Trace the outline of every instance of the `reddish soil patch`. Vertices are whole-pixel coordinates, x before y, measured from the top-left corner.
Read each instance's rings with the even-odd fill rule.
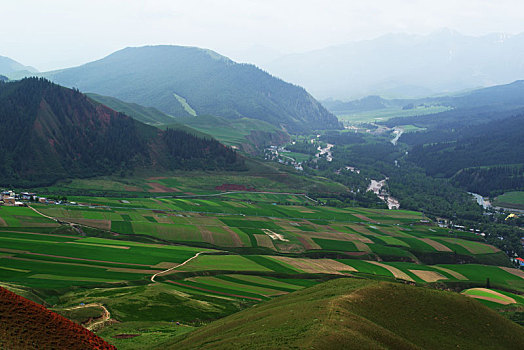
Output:
[[[235,297],[260,301],[262,300],[259,298],[250,297],[246,296],[239,295],[227,293],[211,290],[206,289],[177,282],[169,280],[167,282],[182,286],[188,288],[192,289],[196,289],[207,292],[217,294]]]
[[[352,214],[356,217],[361,219],[372,223],[376,223],[376,221],[371,219],[364,215],[360,214]]]
[[[209,244],[214,244],[214,240],[213,233],[208,230],[201,227],[197,228],[200,230],[202,237],[202,239],[206,242],[211,243]]]
[[[161,210],[153,210],[153,213],[164,214],[166,214],[166,212]]]
[[[150,177],[147,179],[153,181],[157,180],[161,180],[169,178],[167,177]]]
[[[126,339],[133,338],[141,335],[139,334],[118,334],[116,335],[115,335],[111,338],[120,339]]]
[[[0,216],[0,226],[2,226],[7,227],[8,226],[4,219],[3,220]]]
[[[363,256],[367,254],[367,252],[363,252],[364,251],[360,252],[344,252],[345,255],[352,256]]]
[[[155,182],[151,182],[146,184],[152,188],[153,189],[149,189],[148,192],[159,193],[166,193],[177,192],[181,192],[179,189],[173,188],[168,187]]]
[[[501,269],[505,270],[505,271],[510,273],[514,275],[524,279],[524,271],[513,268],[503,267],[498,267]]]
[[[227,226],[222,226],[223,229],[229,232],[230,235],[233,241],[233,247],[240,247],[244,246],[243,243],[237,233],[232,230]]]
[[[90,331],[58,314],[53,312],[38,304],[0,287],[0,332],[2,339],[2,347],[9,349],[94,349],[104,350],[117,349]]]
[[[124,186],[124,188],[126,191],[135,192],[142,192],[142,189],[136,186]]]
[[[223,184],[219,186],[216,186],[215,188],[216,190],[225,191],[248,191],[252,192],[257,190],[256,189],[251,187],[249,187],[249,188],[243,185],[233,184]]]

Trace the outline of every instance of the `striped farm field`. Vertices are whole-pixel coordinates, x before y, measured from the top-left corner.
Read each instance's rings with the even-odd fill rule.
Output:
[[[463,294],[473,298],[478,299],[484,300],[504,305],[515,304],[518,302],[515,299],[502,293],[498,291],[485,288],[472,288],[461,292]]]

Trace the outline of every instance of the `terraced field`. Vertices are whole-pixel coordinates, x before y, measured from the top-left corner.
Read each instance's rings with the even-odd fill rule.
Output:
[[[80,320],[93,310],[78,310],[78,315],[71,314],[72,308],[79,305],[104,305],[118,324],[104,327],[99,331],[111,342],[124,349],[134,344],[149,346],[245,308],[334,278],[360,278],[393,281],[399,280],[413,284],[443,284],[455,289],[465,286],[479,288],[489,286],[503,292],[524,292],[524,276],[520,270],[510,269],[506,255],[473,234],[461,231],[453,232],[422,221],[421,213],[354,208],[339,209],[320,206],[304,196],[294,194],[232,193],[217,197],[157,198],[126,198],[78,197],[73,199],[84,205],[68,206],[34,204],[32,208],[0,207],[0,282],[8,287]],[[139,328],[143,341],[136,342],[118,335]],[[173,322],[179,322],[180,327],[169,330]]]

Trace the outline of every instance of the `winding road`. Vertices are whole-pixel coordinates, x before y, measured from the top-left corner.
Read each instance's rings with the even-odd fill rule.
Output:
[[[207,252],[205,251],[201,251],[203,252],[198,252],[197,254],[183,262],[170,268],[163,271],[157,273],[151,276],[151,282],[156,282],[155,279],[158,275],[166,273],[173,270],[186,264],[192,260],[196,258],[201,254]]]

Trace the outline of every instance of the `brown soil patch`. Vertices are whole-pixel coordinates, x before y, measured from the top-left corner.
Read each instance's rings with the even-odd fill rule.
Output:
[[[179,189],[173,188],[168,187],[155,182],[151,182],[146,184],[152,188],[148,190],[148,192],[157,193],[166,193],[177,192],[181,192]]]
[[[331,259],[316,259],[296,258],[292,258],[277,256],[271,257],[294,267],[303,271],[307,273],[314,273],[337,274],[345,274],[342,272],[357,272],[357,270],[352,267]]]
[[[167,177],[150,177],[147,179],[153,181],[157,180],[161,180],[169,178]]]
[[[200,230],[202,237],[202,239],[206,242],[211,243],[209,244],[214,244],[214,242],[213,233],[210,231],[201,227],[196,227]]]
[[[157,264],[152,266],[153,268],[164,269],[164,270],[169,268],[173,267],[174,263],[170,262],[161,262]]]
[[[377,265],[386,269],[391,272],[394,276],[396,278],[405,280],[413,282],[415,282],[411,277],[404,272],[399,269],[389,265],[374,261],[366,261],[368,262]]]
[[[233,242],[233,247],[240,247],[244,246],[243,243],[237,233],[232,230],[227,226],[221,226],[225,231],[229,232]]]
[[[256,237],[257,244],[258,246],[263,247],[269,248],[273,250],[275,250],[275,248],[272,240],[269,236],[265,235],[254,234],[255,239]]]
[[[467,294],[463,294],[469,297],[491,301],[499,304],[506,305],[512,304],[516,303],[515,299],[501,293],[485,288],[473,288],[469,290],[475,290],[488,293],[494,295],[494,297],[485,296],[479,295]]]
[[[306,250],[319,249],[321,249],[321,247],[312,240],[310,238],[304,237],[298,236],[300,237],[297,237],[300,242]]]
[[[364,215],[360,214],[353,214],[354,216],[363,220],[366,221],[374,223],[378,223],[376,221],[371,219]]]
[[[438,251],[447,252],[451,252],[452,250],[448,247],[440,243],[428,238],[419,238],[417,239],[429,245]]]
[[[303,246],[298,244],[288,243],[281,243],[278,245],[278,249],[280,252],[289,253],[297,253],[304,252],[305,250]]]
[[[446,277],[441,274],[437,272],[424,270],[408,270],[413,273],[418,277],[427,282],[434,282],[440,280],[447,279]]]
[[[130,247],[128,246],[123,246],[109,245],[103,244],[89,243],[85,243],[74,241],[72,242],[66,242],[64,243],[73,244],[77,244],[91,246],[99,247],[103,247],[119,249],[130,249]]]
[[[66,221],[76,223],[87,226],[98,228],[105,230],[110,230],[111,226],[111,221],[109,220],[84,219],[80,218],[68,218],[64,220]]]
[[[172,224],[172,221],[168,218],[170,217],[165,216],[161,216],[155,215],[154,217],[157,221],[159,223],[163,223]]]
[[[505,271],[510,273],[523,279],[524,279],[524,271],[517,269],[505,267],[498,267],[501,269],[505,270]]]
[[[3,218],[0,217],[0,226],[5,227],[7,227],[8,226],[6,222]]]
[[[368,230],[365,226],[357,224],[348,224],[347,226],[356,231],[359,233],[369,235],[376,236],[377,234],[373,232]]]
[[[124,186],[124,188],[126,191],[133,192],[140,192],[144,191],[140,188],[136,186],[131,186],[128,185]]]
[[[372,251],[367,244],[364,243],[359,241],[353,241],[353,242],[358,250],[362,252],[370,252]]]
[[[461,274],[457,272],[450,269],[445,268],[437,266],[432,266],[432,268],[438,269],[451,275],[457,279],[460,280],[468,280],[468,278]]]

